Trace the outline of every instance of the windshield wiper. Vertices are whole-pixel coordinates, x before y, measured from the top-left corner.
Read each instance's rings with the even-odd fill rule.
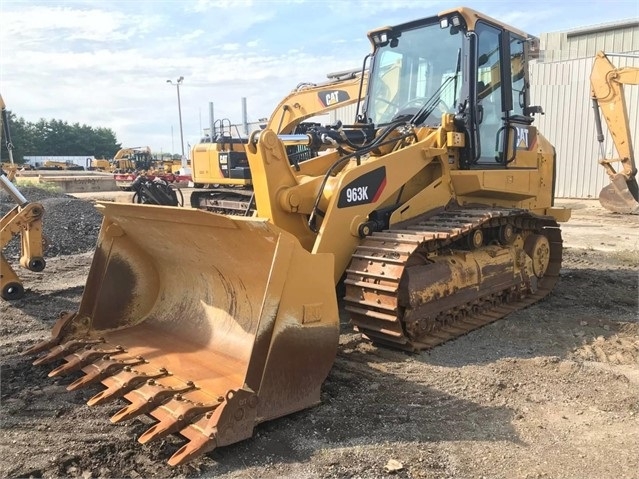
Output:
[[[419,124],[425,121],[430,116],[441,101],[441,94],[450,83],[454,81],[454,95],[456,95],[457,87],[457,81],[461,68],[461,47],[458,50],[456,70],[454,75],[446,79],[434,93],[417,112],[413,116],[409,122],[413,124]],[[454,102],[456,105],[456,98]]]

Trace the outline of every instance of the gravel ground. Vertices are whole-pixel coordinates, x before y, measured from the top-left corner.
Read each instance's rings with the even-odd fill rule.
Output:
[[[41,203],[44,208],[43,227],[43,233],[47,247],[45,253],[46,258],[83,253],[94,249],[101,224],[102,216],[96,209],[93,201],[77,198],[66,194],[49,191],[35,187],[19,187],[22,193],[28,201]],[[15,206],[14,200],[3,191],[0,191],[0,216],[3,216]],[[3,252],[7,258],[14,259],[19,257],[20,251],[19,237],[14,237],[9,245]]]
[[[98,385],[68,393],[65,387],[78,377],[47,378],[50,367],[36,367],[19,352],[47,336],[59,310],[77,310],[90,264],[100,218],[89,202],[60,195],[39,197],[37,192],[24,191],[27,197],[45,204],[45,231],[53,237],[60,256],[47,257],[48,265],[43,273],[19,272],[28,290],[23,300],[0,303],[0,358],[1,362],[0,477],[66,477],[145,478],[149,477],[292,478],[556,478],[593,479],[639,478],[639,343],[637,271],[639,267],[639,218],[606,214],[601,208],[576,209],[572,223],[565,224],[564,263],[555,292],[541,302],[421,355],[411,355],[371,345],[353,331],[343,310],[338,357],[322,389],[320,406],[259,425],[250,440],[218,449],[183,466],[171,468],[165,462],[183,443],[175,436],[143,446],[135,440],[152,424],[147,417],[114,425],[108,420],[124,403],[88,407],[85,402],[102,388]]]

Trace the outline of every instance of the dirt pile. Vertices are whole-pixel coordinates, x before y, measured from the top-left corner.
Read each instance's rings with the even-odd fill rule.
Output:
[[[66,194],[35,187],[30,186],[18,188],[29,202],[40,202],[44,208],[43,227],[43,232],[47,246],[44,259],[56,256],[76,254],[92,251],[95,247],[100,227],[102,216],[97,210],[92,201],[80,199]],[[15,237],[3,252],[10,261],[19,258],[20,248],[19,238]],[[0,215],[4,215],[16,205],[9,195],[2,191],[0,195]]]

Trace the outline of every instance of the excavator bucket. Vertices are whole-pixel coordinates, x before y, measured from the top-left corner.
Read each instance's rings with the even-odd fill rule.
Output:
[[[602,189],[599,196],[600,204],[605,208],[613,212],[627,214],[639,214],[639,189],[636,178],[628,179],[622,174],[618,173],[611,178],[611,183]]]
[[[99,203],[104,219],[79,311],[61,314],[50,339],[31,348],[26,354],[40,354],[33,364],[43,364],[65,360],[48,374],[58,376],[81,371],[85,373],[67,386],[71,391],[100,381],[106,388],[87,401],[91,406],[121,397],[129,403],[110,419],[115,423],[145,414],[158,421],[138,438],[143,444],[176,432],[188,440],[168,461],[175,466],[216,448],[251,437],[256,424],[319,404],[321,386],[334,362],[338,343],[339,328],[332,255],[311,254],[302,248],[296,238],[263,219],[223,216],[201,210],[132,204]]]

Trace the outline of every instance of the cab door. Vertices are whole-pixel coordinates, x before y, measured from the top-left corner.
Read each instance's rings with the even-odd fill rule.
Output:
[[[479,21],[476,26],[477,41],[476,82],[476,105],[477,111],[475,164],[484,168],[504,168],[516,159],[518,149],[527,144],[526,136],[531,119],[524,116],[527,94],[525,78],[524,38],[487,23]]]

